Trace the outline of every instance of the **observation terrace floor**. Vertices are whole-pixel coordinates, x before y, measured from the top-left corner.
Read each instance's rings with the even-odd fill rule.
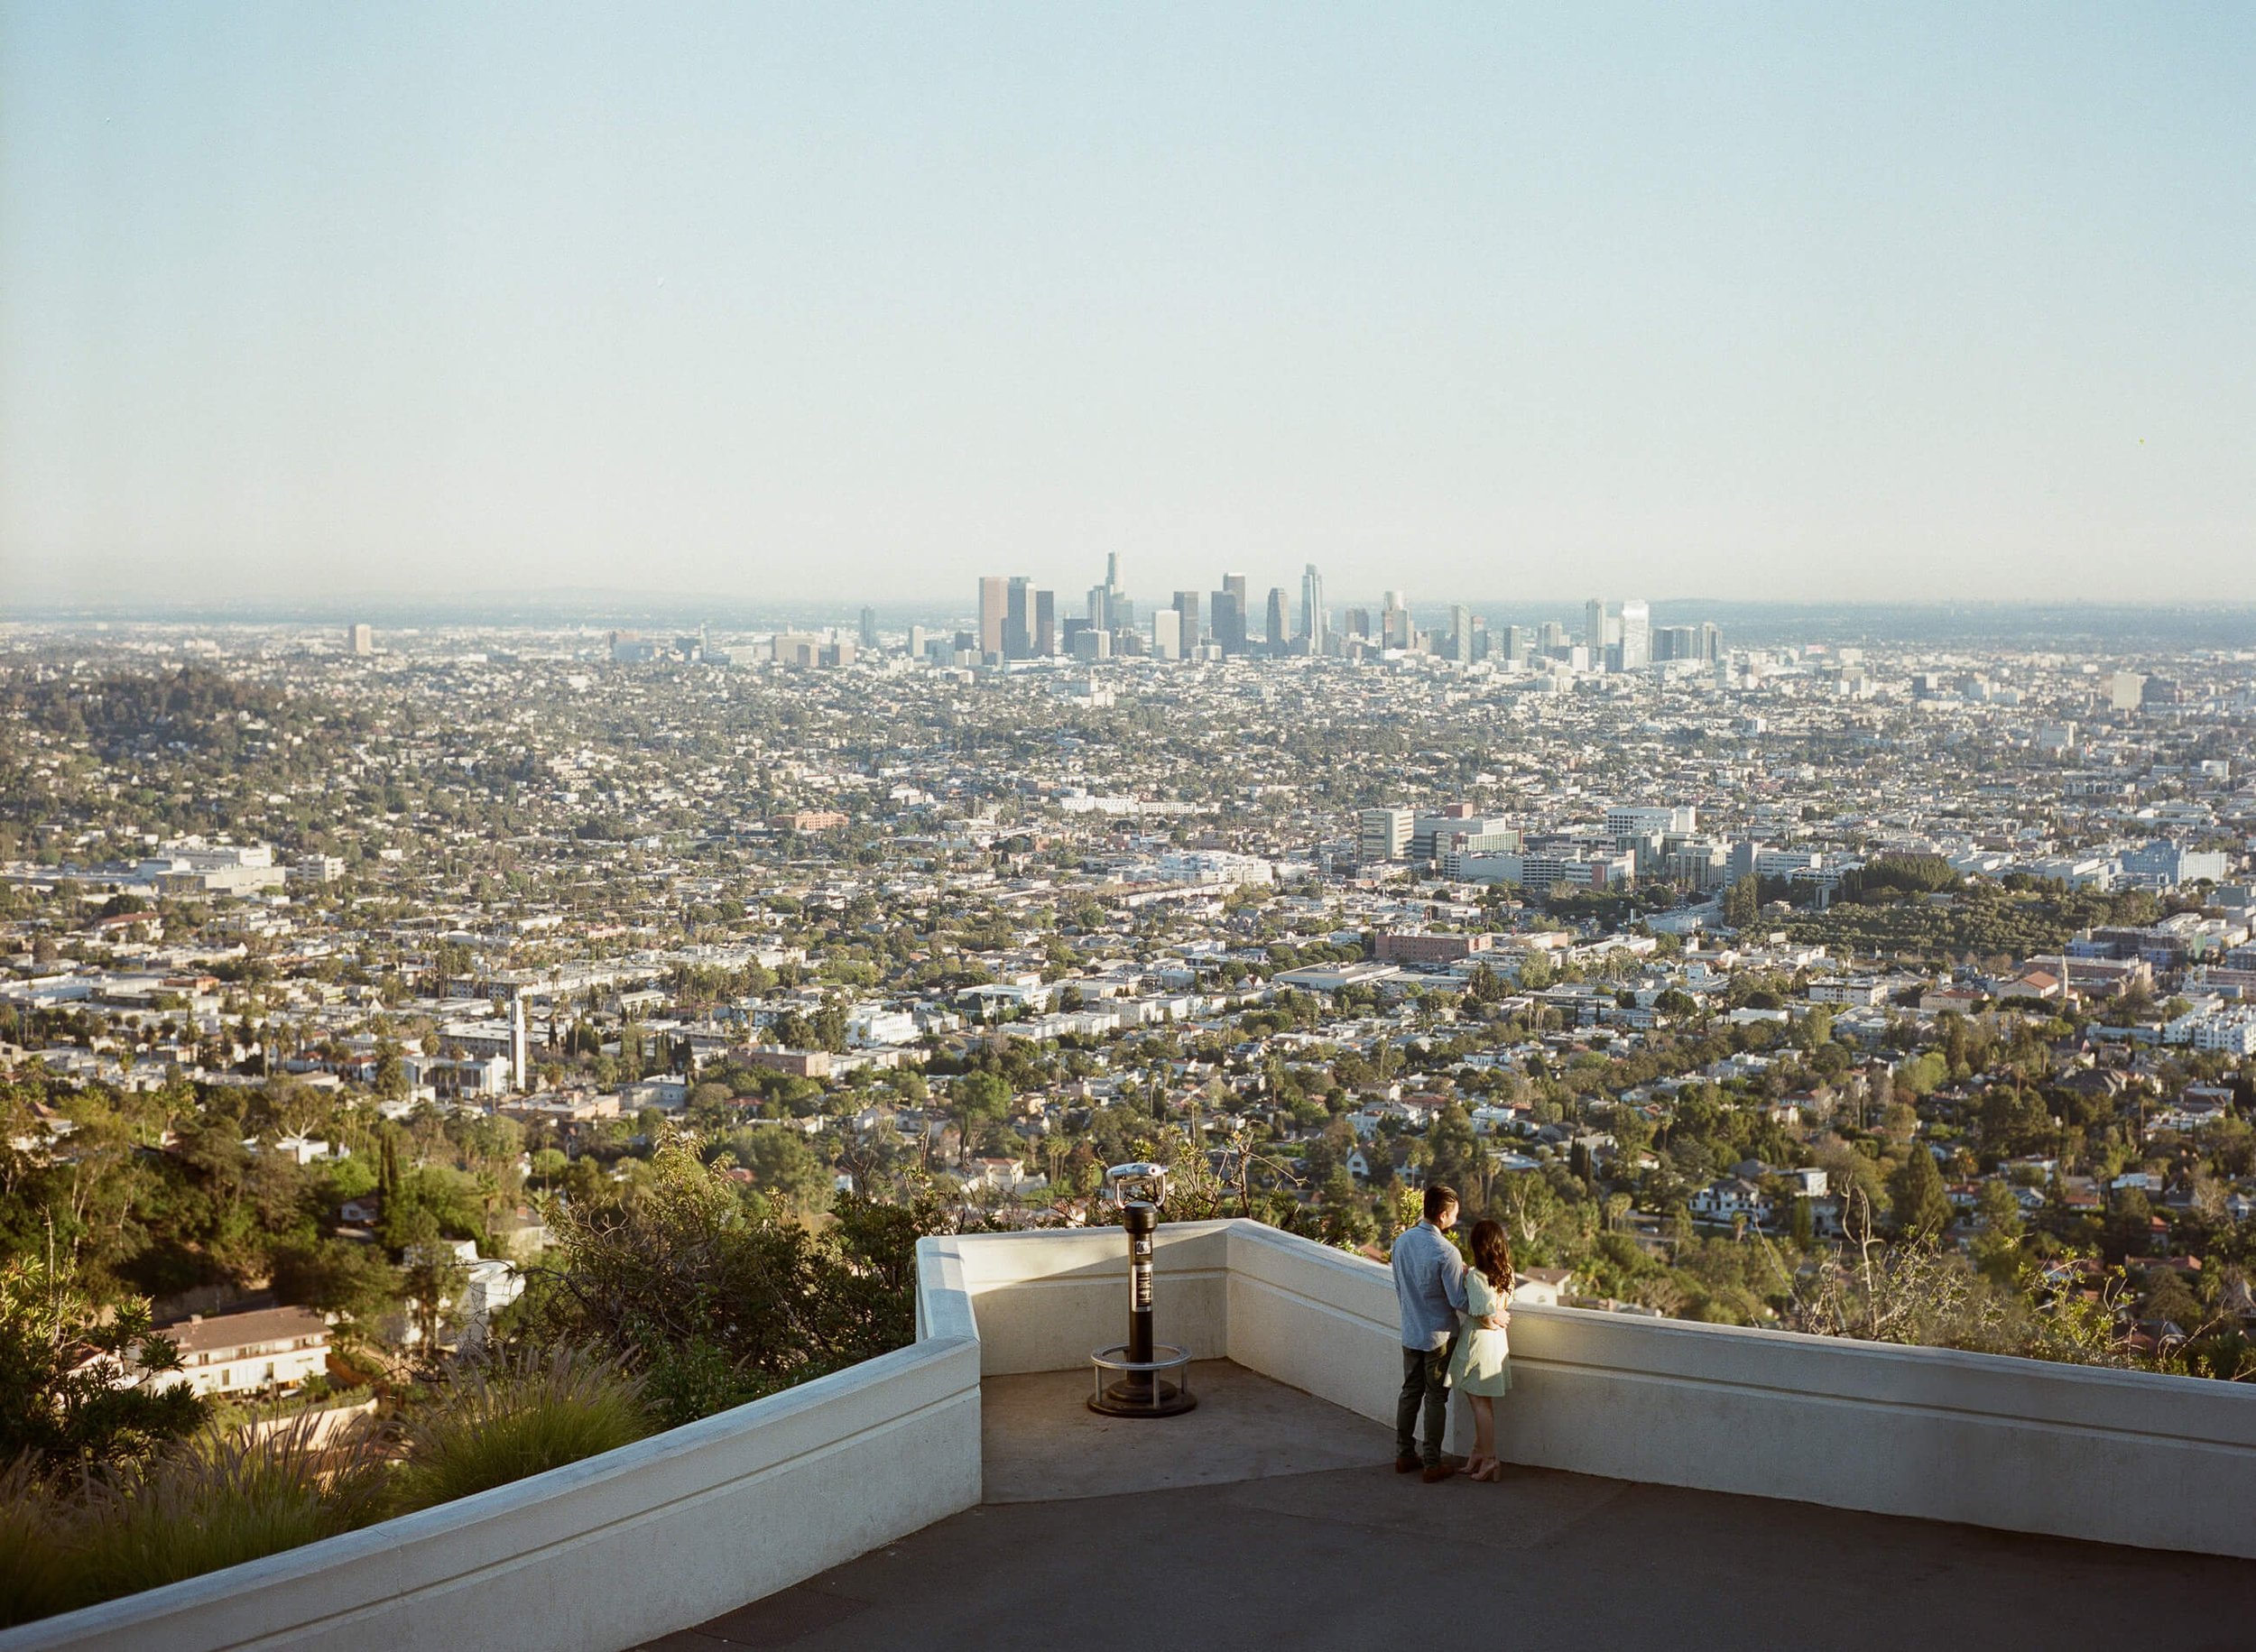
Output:
[[[1221,1360],[1193,1367],[1198,1409],[1178,1418],[1130,1422],[1087,1412],[1086,1371],[988,1378],[982,1386],[985,1502],[790,1589],[649,1645],[664,1652],[721,1652],[725,1648],[925,1648],[994,1652],[1089,1644],[1118,1652],[1487,1646],[1534,1648],[1905,1648],[1960,1644],[2001,1648],[2154,1644],[2178,1651],[2256,1647],[2256,1562],[2122,1547],[1512,1466],[1498,1485],[1395,1474],[1389,1429]]]

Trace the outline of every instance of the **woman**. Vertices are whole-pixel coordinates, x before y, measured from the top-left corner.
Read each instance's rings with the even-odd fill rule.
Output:
[[[1494,1398],[1509,1391],[1511,1381],[1508,1357],[1509,1302],[1516,1278],[1505,1231],[1500,1223],[1486,1219],[1475,1225],[1470,1240],[1472,1265],[1464,1278],[1468,1306],[1449,1371],[1450,1385],[1468,1395],[1475,1425],[1475,1447],[1465,1468],[1469,1478],[1493,1481],[1501,1479],[1501,1466],[1494,1454]]]

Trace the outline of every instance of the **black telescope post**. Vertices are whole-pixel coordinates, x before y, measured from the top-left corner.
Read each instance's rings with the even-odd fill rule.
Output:
[[[1098,1389],[1088,1402],[1091,1408],[1105,1414],[1127,1417],[1170,1416],[1189,1410],[1197,1404],[1188,1384],[1188,1357],[1180,1348],[1160,1348],[1154,1336],[1153,1252],[1160,1205],[1164,1201],[1167,1172],[1164,1166],[1141,1162],[1110,1167],[1106,1174],[1107,1186],[1121,1210],[1121,1223],[1129,1241],[1130,1293],[1128,1339],[1124,1344],[1096,1352]],[[1107,1371],[1119,1373],[1110,1384],[1102,1380]],[[1177,1380],[1168,1380],[1166,1371],[1176,1372]]]
[[[1153,1237],[1158,1224],[1156,1209],[1138,1202],[1123,1208],[1122,1223],[1129,1237],[1131,1287],[1128,1349],[1131,1361],[1149,1364],[1154,1354],[1152,1289]]]

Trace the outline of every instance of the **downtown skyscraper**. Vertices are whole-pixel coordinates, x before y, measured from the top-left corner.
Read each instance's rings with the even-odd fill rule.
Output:
[[[1300,623],[1295,639],[1306,644],[1306,651],[1317,655],[1324,652],[1328,629],[1322,577],[1316,564],[1306,564],[1301,586]]]

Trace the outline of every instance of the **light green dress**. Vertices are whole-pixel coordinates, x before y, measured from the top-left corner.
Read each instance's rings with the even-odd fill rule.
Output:
[[[1476,1269],[1467,1269],[1464,1277],[1467,1297],[1467,1310],[1449,1370],[1449,1385],[1470,1395],[1495,1397],[1506,1394],[1511,1387],[1507,1331],[1483,1326],[1478,1322],[1490,1315],[1509,1310],[1509,1294],[1495,1290]]]

